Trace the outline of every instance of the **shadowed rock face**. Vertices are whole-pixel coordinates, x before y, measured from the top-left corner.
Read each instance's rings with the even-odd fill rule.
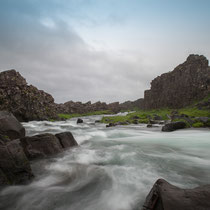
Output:
[[[2,141],[1,140],[0,147],[0,186],[4,185],[19,184],[23,184],[29,181],[33,176],[31,169],[30,164],[20,144],[19,140],[14,140],[6,144]]]
[[[0,133],[5,136],[12,140],[15,139],[21,138],[25,136],[25,129],[17,119],[11,113],[4,111],[0,111]]]
[[[158,179],[160,180],[157,180],[150,192],[146,198],[146,200],[142,208],[142,210],[209,210],[210,208],[210,185],[207,185],[199,187],[192,189],[181,189],[177,187],[170,184],[164,180],[162,179]]]
[[[10,112],[14,114],[16,118],[20,121],[38,120],[42,120],[56,118],[55,106],[53,97],[49,94],[41,90],[39,90],[35,87],[31,85],[27,85],[26,81],[19,73],[14,70],[9,70],[0,73],[0,110],[5,110]]]
[[[178,66],[171,72],[169,72],[155,78],[151,83],[151,89],[145,91],[144,98],[144,103],[143,107],[146,109],[154,109],[166,107],[171,108],[180,108],[189,105],[195,101],[202,99],[210,93],[210,68],[208,65],[208,60],[204,56],[194,55],[190,55],[184,63]]]

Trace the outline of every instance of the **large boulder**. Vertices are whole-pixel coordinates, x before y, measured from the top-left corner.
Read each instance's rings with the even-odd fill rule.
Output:
[[[64,132],[54,135],[59,139],[60,143],[63,148],[67,148],[75,146],[79,145],[78,144],[74,138],[72,134],[73,133],[67,132]]]
[[[6,144],[1,141],[0,148],[0,185],[19,184],[23,184],[27,182],[33,178],[33,175],[31,169],[30,164],[21,146],[20,145],[20,141],[18,140],[14,140]]]
[[[20,139],[21,143],[22,146],[26,155],[30,160],[33,159],[46,156],[53,155],[58,153],[62,151],[62,147],[59,141],[54,135],[47,133],[46,134],[42,134],[29,137],[25,137]]]
[[[174,130],[182,129],[187,127],[186,123],[181,121],[176,121],[178,122],[174,122],[168,123],[162,127],[162,131],[167,132],[176,131]]]
[[[210,208],[210,185],[206,185],[201,187],[199,187],[192,189],[181,189],[177,187],[170,184],[164,180],[160,179],[156,181],[156,182],[148,195],[142,208],[142,210],[209,210]]]
[[[25,136],[25,129],[22,125],[11,113],[4,111],[0,111],[0,133],[5,136],[6,136],[12,140],[15,139],[21,138]]]
[[[64,132],[55,135],[47,133],[33,136],[29,137],[25,137],[20,139],[21,144],[27,157],[31,160],[48,156],[57,154],[63,151],[67,148],[73,147],[78,145],[72,134],[69,132]]]

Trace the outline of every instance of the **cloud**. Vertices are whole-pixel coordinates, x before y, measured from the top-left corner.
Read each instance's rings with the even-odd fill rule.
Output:
[[[5,14],[5,17],[1,18],[0,51],[0,68],[3,70],[14,68],[22,74],[26,78],[28,82],[52,94],[57,102],[64,102],[70,100],[88,101],[89,100],[95,101],[100,100],[109,102],[118,100],[123,101],[129,99],[136,99],[143,95],[143,85],[139,82],[140,80],[147,81],[148,79],[143,67],[137,58],[129,56],[124,53],[108,52],[96,50],[85,42],[69,24],[58,18],[52,17],[48,14],[45,16],[39,16],[36,10],[29,13],[22,8],[21,10],[12,10],[11,14]]]

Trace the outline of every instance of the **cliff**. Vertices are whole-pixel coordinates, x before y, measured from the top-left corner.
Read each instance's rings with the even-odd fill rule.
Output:
[[[171,72],[165,73],[160,76],[156,77],[151,83],[151,89],[145,91],[144,96],[144,102],[141,108],[147,109],[170,108],[181,108],[191,104],[195,101],[202,99],[210,93],[210,68],[208,65],[208,61],[205,56],[199,55],[189,55],[186,61],[178,66]]]
[[[39,90],[35,87],[31,85],[27,85],[26,81],[19,73],[14,70],[9,70],[0,73],[0,110],[5,110],[10,112],[14,114],[16,118],[20,121],[41,120],[56,118],[57,117],[55,107],[54,100],[52,96],[42,90]]]

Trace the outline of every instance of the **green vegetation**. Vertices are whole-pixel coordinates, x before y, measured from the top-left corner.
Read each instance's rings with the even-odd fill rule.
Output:
[[[109,123],[126,122],[130,124],[137,122],[138,123],[148,123],[149,119],[153,119],[156,115],[160,116],[163,120],[167,120],[169,115],[170,116],[172,112],[177,112],[177,115],[181,116],[182,115],[184,116],[173,120],[174,122],[177,121],[182,121],[186,123],[188,128],[189,127],[193,126],[194,127],[210,127],[210,120],[206,123],[198,122],[193,123],[193,125],[190,125],[190,124],[187,120],[183,119],[185,115],[189,116],[192,120],[196,117],[210,117],[210,111],[208,110],[203,109],[199,109],[194,105],[188,107],[180,109],[175,110],[171,109],[167,109],[147,110],[138,110],[132,113],[130,113],[125,116],[110,116],[112,117],[107,116],[102,118],[101,122],[104,123]],[[206,98],[202,101],[210,99]]]
[[[67,120],[68,119],[79,117],[85,116],[98,115],[113,114],[110,110],[105,110],[101,111],[98,111],[92,112],[81,114],[76,113],[72,114],[58,114],[58,116],[59,118]]]
[[[167,114],[170,114],[171,110],[167,109],[161,109],[159,110],[151,110],[149,111],[139,110],[135,112],[129,113],[125,116],[111,116],[103,117],[101,121],[103,123],[111,123],[124,122],[133,123],[134,121],[140,123],[148,123],[149,121],[149,117],[152,118],[156,115],[160,116],[163,120],[167,120],[168,119]]]
[[[205,116],[206,117],[210,117],[210,111],[208,110],[200,110],[195,107],[189,107],[185,108],[178,110],[179,114],[185,114],[191,117],[201,117]]]
[[[206,126],[203,124],[205,123],[199,122],[195,122],[197,123],[193,123],[192,126],[192,127],[197,128]]]

